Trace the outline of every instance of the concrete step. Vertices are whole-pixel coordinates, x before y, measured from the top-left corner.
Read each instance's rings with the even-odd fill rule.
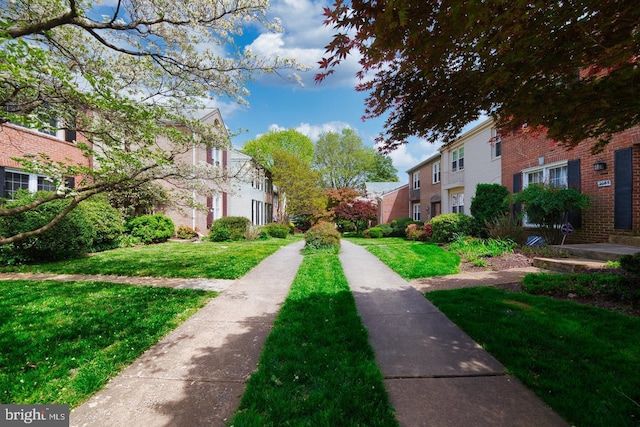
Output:
[[[637,252],[640,252],[640,247],[620,244],[604,243],[598,243],[594,244],[582,244],[556,245],[549,246],[569,257],[574,258],[583,258],[591,260],[604,261],[615,261],[619,260],[621,256],[627,254],[632,255]]]
[[[565,273],[581,273],[588,272],[591,270],[601,269],[606,267],[606,262],[583,258],[551,258],[537,257],[533,259],[533,266],[542,269]]]
[[[613,244],[631,246],[638,247],[640,252],[640,236],[627,236],[613,235],[609,235],[609,243]]]

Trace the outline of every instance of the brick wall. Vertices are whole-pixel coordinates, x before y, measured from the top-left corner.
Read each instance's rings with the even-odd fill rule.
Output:
[[[409,186],[407,185],[395,191],[383,195],[380,201],[380,223],[389,223],[395,219],[407,217],[409,216]]]
[[[82,155],[81,150],[73,143],[67,142],[59,138],[28,129],[19,126],[7,124],[0,126],[0,166],[20,168],[20,164],[12,159],[12,157],[22,157],[26,154],[31,154],[36,155],[40,153],[47,154],[54,161],[91,166],[91,161]]]
[[[513,175],[525,169],[560,161],[580,159],[581,192],[591,196],[591,206],[582,213],[582,227],[566,238],[568,243],[586,243],[607,242],[610,235],[640,235],[640,127],[635,127],[616,134],[601,153],[593,155],[590,151],[594,141],[590,140],[584,141],[576,147],[568,150],[563,146],[546,138],[545,133],[533,134],[521,133],[502,135],[502,182],[512,193],[513,189]],[[633,230],[614,229],[614,151],[632,146],[633,166],[633,203],[632,207],[633,219]],[[607,169],[600,172],[594,171],[593,164],[597,161],[607,162]],[[599,181],[612,181],[610,186],[598,186]]]

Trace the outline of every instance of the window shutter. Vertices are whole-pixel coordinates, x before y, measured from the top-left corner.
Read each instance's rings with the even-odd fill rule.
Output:
[[[74,130],[65,129],[64,133],[64,137],[66,142],[70,142],[72,143],[76,141],[76,131]]]
[[[5,167],[1,166],[0,167],[0,198],[6,198],[5,189]]]
[[[514,194],[519,193],[522,189],[522,173],[517,173],[513,175],[513,192]],[[514,203],[512,207],[512,212],[514,216],[520,215],[522,207],[521,204],[517,203]]]
[[[75,188],[75,177],[66,177],[65,180],[65,186],[68,188]]]
[[[627,148],[614,151],[614,158],[614,229],[632,229],[632,220],[633,216],[632,207],[632,196],[633,198],[632,187],[633,174],[632,167],[632,147]]]
[[[576,159],[574,160],[568,161],[567,168],[567,183],[569,188],[573,188],[579,191],[581,190],[580,162],[580,159]],[[573,209],[568,212],[568,222],[572,224],[573,227],[578,228],[582,227],[582,213],[580,209]]]

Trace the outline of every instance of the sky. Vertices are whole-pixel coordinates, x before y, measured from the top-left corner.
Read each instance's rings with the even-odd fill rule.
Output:
[[[256,54],[266,57],[277,55],[281,57],[294,57],[300,62],[311,67],[309,71],[296,73],[302,78],[302,86],[286,78],[287,70],[280,76],[262,76],[249,84],[250,96],[246,98],[250,106],[242,106],[227,100],[215,100],[212,105],[218,108],[227,127],[233,133],[240,133],[232,138],[234,147],[241,148],[246,142],[272,130],[295,129],[308,136],[315,142],[321,132],[340,132],[347,127],[354,129],[366,145],[374,147],[374,140],[383,130],[384,118],[363,121],[365,93],[354,91],[357,81],[355,74],[359,69],[357,58],[351,57],[321,84],[314,83],[314,76],[318,72],[317,63],[325,54],[324,48],[331,40],[332,30],[324,25],[323,7],[331,6],[328,0],[271,0],[270,15],[281,20],[284,32],[275,34],[259,29],[245,33],[242,42]],[[422,140],[414,139],[390,154],[401,182],[408,182],[406,171],[435,153],[440,146]]]

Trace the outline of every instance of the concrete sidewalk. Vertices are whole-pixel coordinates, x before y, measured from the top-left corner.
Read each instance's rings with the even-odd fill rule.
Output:
[[[514,378],[506,374],[503,366],[471,339],[413,287],[362,247],[343,240],[340,257],[345,274],[353,291],[359,313],[369,333],[369,340],[376,353],[376,360],[385,379],[385,385],[401,426],[567,426],[565,422],[530,391]]]
[[[247,379],[256,368],[264,341],[270,332],[276,315],[288,292],[302,259],[301,251],[304,242],[300,241],[283,248],[265,260],[150,349],[85,403],[71,412],[70,426],[104,427],[121,426],[150,427],[224,426],[238,405]]]

